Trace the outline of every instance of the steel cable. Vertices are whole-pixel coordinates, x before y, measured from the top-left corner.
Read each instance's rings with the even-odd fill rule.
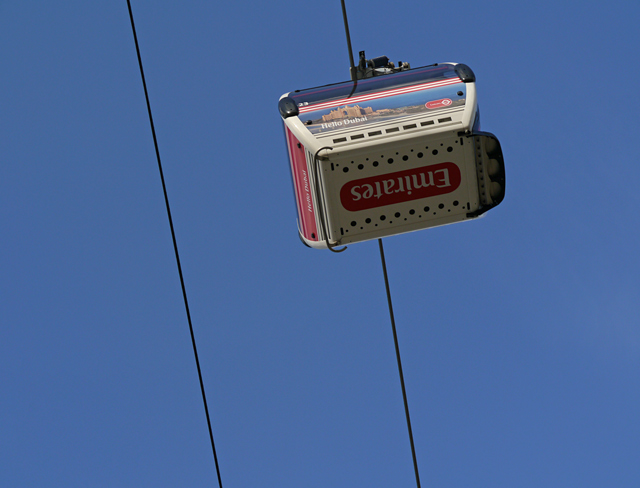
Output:
[[[211,424],[209,412],[202,375],[188,302],[187,295],[178,249],[177,243],[169,202],[161,161],[157,139],[145,77],[135,25],[130,0],[127,0],[128,8],[140,71],[145,96],[149,119],[162,186],[172,239],[185,307],[199,380],[211,444],[215,465],[219,487],[222,488],[222,483],[220,471]]]
[[[394,316],[392,304],[388,277],[382,239],[378,239],[380,254],[384,277],[386,291],[394,341],[398,368],[403,398],[405,413],[409,436],[417,488],[421,488],[416,454],[412,430],[406,391],[398,340]]]

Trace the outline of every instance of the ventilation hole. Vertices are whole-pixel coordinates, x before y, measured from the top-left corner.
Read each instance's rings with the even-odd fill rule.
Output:
[[[351,136],[351,140],[361,139],[365,137],[364,134],[359,134]]]
[[[426,206],[424,208],[425,213],[426,211],[427,213],[430,209],[430,207]]]
[[[451,117],[448,117],[439,119],[438,120],[439,123],[443,123],[452,121],[452,119]]]
[[[407,155],[406,155],[402,157],[403,161],[407,161],[409,159]]]
[[[447,146],[447,152],[451,152],[453,151],[453,147],[449,146],[448,148]]]
[[[371,219],[369,218],[368,218],[364,221],[368,224],[371,223]]]
[[[429,121],[420,122],[422,123],[420,125],[424,127],[425,126],[434,125],[434,121],[433,120],[429,120]]]
[[[343,172],[347,173],[349,170],[349,168],[348,167],[344,167],[343,170]]]
[[[346,142],[348,138],[344,137],[342,138],[333,139],[333,143],[337,143]]]
[[[432,152],[433,155],[437,155],[438,154],[438,150],[436,149],[435,148]]]
[[[396,212],[395,215],[396,218],[398,218],[402,215],[398,212]]]
[[[390,158],[387,160],[388,164],[392,164],[394,162],[393,158]]]
[[[377,167],[379,165],[378,161],[375,161],[372,163],[374,167]]]
[[[356,221],[352,221],[351,224],[352,227],[355,227],[357,225]]]
[[[370,137],[377,136],[382,134],[382,131],[375,131],[373,132],[369,132],[368,134]]]
[[[387,218],[386,217],[385,215],[381,215],[380,218],[381,221],[383,221]]]
[[[459,204],[459,202],[458,201],[454,201],[453,204],[453,206],[458,206]]]
[[[361,170],[365,167],[364,166],[363,164],[359,164],[358,167],[359,170]]]
[[[417,157],[420,158],[424,157],[423,156],[423,154],[424,153],[421,152],[417,153]]]
[[[463,92],[462,91],[458,91],[457,94],[459,96],[463,96]]]
[[[415,214],[415,210],[414,209],[410,209],[409,213],[410,215],[414,215]]]
[[[387,130],[384,132],[389,133],[398,132],[400,130],[397,126],[396,128],[385,129]]]
[[[439,209],[443,209],[445,205],[441,203],[441,204],[438,205],[438,207]]]
[[[312,233],[311,236],[314,240],[316,237],[315,233]]]
[[[417,125],[415,124],[411,124],[409,125],[403,126],[403,129],[406,130],[413,129],[417,127]]]

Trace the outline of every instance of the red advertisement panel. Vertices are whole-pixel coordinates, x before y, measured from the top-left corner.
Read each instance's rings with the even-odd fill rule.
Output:
[[[354,180],[345,184],[340,191],[340,197],[343,207],[350,211],[357,211],[374,208],[451,193],[459,187],[461,182],[461,171],[452,161],[423,167]]]
[[[286,137],[290,155],[291,168],[298,212],[300,227],[300,231],[307,240],[318,241],[318,235],[311,191],[310,178],[308,174],[304,147],[299,142],[287,127],[285,126]]]

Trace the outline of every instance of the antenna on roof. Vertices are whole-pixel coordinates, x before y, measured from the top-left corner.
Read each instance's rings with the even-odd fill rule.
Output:
[[[381,56],[367,60],[365,54],[364,50],[359,52],[359,62],[357,67],[355,66],[351,41],[349,28],[346,10],[345,1],[341,0],[342,10],[349,56],[350,64],[350,76],[352,81],[368,78],[375,76],[390,74],[410,69],[410,64],[399,61],[397,67],[391,62],[387,56]]]

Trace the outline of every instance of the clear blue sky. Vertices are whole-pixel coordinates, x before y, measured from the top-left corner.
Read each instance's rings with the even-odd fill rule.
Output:
[[[483,128],[500,137],[507,166],[507,194],[503,204],[479,220],[385,239],[385,247],[423,487],[636,487],[640,485],[640,304],[638,118],[639,4],[634,1],[588,2],[432,2],[347,0],[354,50],[420,65],[449,61],[468,63],[476,73]],[[305,248],[296,237],[295,209],[277,100],[285,92],[348,79],[348,60],[339,2],[297,2],[132,0],[225,487],[332,488],[415,486],[377,243],[360,243],[340,255]],[[70,2],[1,2],[0,12],[0,487],[217,487],[204,414],[125,0]]]

